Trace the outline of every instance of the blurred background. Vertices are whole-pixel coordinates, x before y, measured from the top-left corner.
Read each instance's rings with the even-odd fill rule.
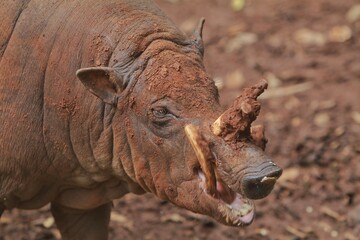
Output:
[[[206,17],[204,32],[206,68],[213,77],[220,91],[222,106],[227,107],[243,89],[264,77],[269,83],[269,89],[262,97],[262,109],[257,123],[265,125],[268,139],[267,152],[285,171],[272,193],[264,200],[256,201],[257,213],[254,223],[246,228],[232,228],[221,225],[207,217],[194,214],[162,201],[149,194],[142,196],[128,195],[117,203],[111,219],[110,239],[191,239],[195,240],[250,239],[337,239],[357,240],[360,235],[360,4],[358,0],[331,1],[327,0],[304,0],[300,1],[282,0],[155,0],[180,29],[190,35],[201,17]],[[59,239],[59,234],[46,207],[38,211],[14,211],[5,213],[0,221],[0,233],[6,233],[6,237],[0,235],[0,240],[25,239]]]

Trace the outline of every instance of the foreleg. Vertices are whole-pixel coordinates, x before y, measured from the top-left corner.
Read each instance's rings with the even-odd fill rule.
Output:
[[[62,236],[63,240],[76,240],[80,239],[93,240],[106,240],[108,237],[108,224],[109,226],[111,208],[112,204],[110,203],[105,204],[93,209],[85,210],[80,210],[68,208],[52,202],[51,207],[51,211],[55,220],[56,224],[59,229]]]

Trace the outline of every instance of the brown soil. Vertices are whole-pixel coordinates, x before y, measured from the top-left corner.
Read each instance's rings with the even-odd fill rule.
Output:
[[[348,12],[358,1],[354,0],[331,1],[247,0],[245,8],[238,12],[233,11],[229,0],[157,0],[163,9],[184,31],[188,32],[195,27],[199,19],[204,16],[207,21],[204,28],[205,58],[206,67],[221,89],[221,99],[224,106],[229,106],[243,87],[252,85],[264,76],[269,82],[269,89],[261,96],[262,110],[256,123],[264,124],[266,136],[269,140],[266,151],[278,165],[284,168],[284,173],[272,193],[264,200],[256,201],[257,215],[251,226],[244,228],[232,228],[220,225],[207,217],[196,215],[148,195],[139,196],[129,195],[117,202],[112,218],[110,230],[110,239],[278,239],[357,239],[360,234],[360,83],[360,18],[354,22],[355,15],[346,17]],[[0,239],[58,239],[59,235],[46,208],[36,211],[23,211],[15,210],[5,213],[0,221]]]

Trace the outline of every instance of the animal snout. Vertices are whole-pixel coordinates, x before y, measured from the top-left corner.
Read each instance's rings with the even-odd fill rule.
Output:
[[[275,163],[270,161],[260,165],[256,167],[249,168],[242,181],[242,190],[245,196],[250,199],[260,199],[266,197],[272,190],[276,181],[282,174],[282,169],[278,167]]]

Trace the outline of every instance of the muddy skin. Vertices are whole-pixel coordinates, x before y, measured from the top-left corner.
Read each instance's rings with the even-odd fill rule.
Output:
[[[225,123],[220,122],[220,131],[216,134],[211,127],[221,114],[218,91],[213,81],[205,71],[202,60],[204,52],[202,37],[203,19],[191,37],[187,37],[150,1],[141,0],[73,1],[56,1],[52,4],[38,0],[28,1],[7,1],[3,4],[8,11],[1,27],[4,33],[1,37],[0,100],[0,148],[0,207],[7,208],[37,209],[51,202],[56,222],[65,239],[87,238],[106,239],[111,202],[130,192],[137,194],[148,192],[194,212],[208,215],[225,224],[236,226],[251,224],[254,214],[253,203],[247,198],[260,198],[268,194],[279,175],[258,166],[269,161],[257,144],[260,137],[256,136],[257,141],[244,141],[251,138],[250,126],[260,110],[256,98],[264,87],[263,83],[245,92],[224,115]],[[207,193],[205,183],[210,173],[202,173],[201,165],[184,129],[189,124],[199,127],[200,133],[208,143],[199,146],[208,146],[212,154],[204,155],[214,163],[208,164],[213,180],[213,196]],[[236,122],[228,116],[233,112],[238,114]],[[102,228],[96,228],[94,218],[101,222]],[[66,219],[76,219],[76,225]]]
[[[227,144],[214,143],[215,148],[214,151],[217,155],[217,165],[219,170],[219,174],[228,186],[235,192],[241,193],[251,199],[259,199],[264,197],[270,193],[276,180],[281,175],[282,171],[275,163],[263,153],[267,140],[265,139],[262,126],[257,126],[251,127],[251,123],[255,120],[259,113],[260,109],[260,104],[256,99],[267,87],[267,82],[263,79],[261,82],[249,88],[245,88],[238,98],[234,102],[211,126],[212,132],[216,135],[221,137]],[[231,156],[223,157],[230,153]]]
[[[245,138],[250,136],[250,129],[251,123],[255,120],[258,115],[260,111],[260,103],[256,101],[257,97],[267,88],[267,83],[264,79],[261,82],[253,87],[244,89],[240,96],[237,98],[227,111],[224,112],[212,126],[213,134],[220,136],[229,142],[235,142],[240,139]]]

